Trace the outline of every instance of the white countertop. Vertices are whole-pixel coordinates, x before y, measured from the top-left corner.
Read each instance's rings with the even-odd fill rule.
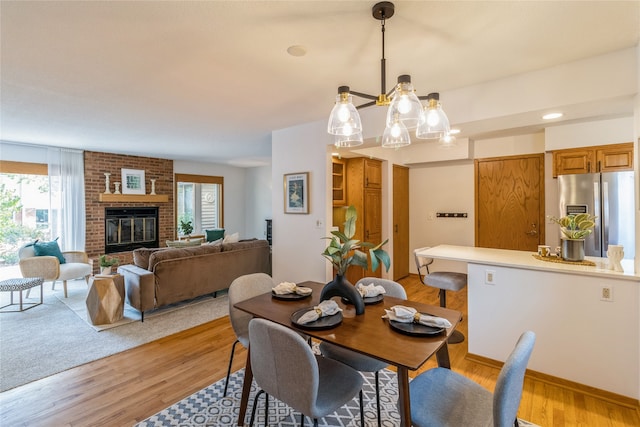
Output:
[[[596,265],[590,266],[540,260],[533,257],[538,253],[523,251],[448,245],[440,245],[418,252],[419,255],[436,259],[442,259],[460,261],[472,263],[501,266],[562,273],[595,276],[603,276],[617,279],[639,281],[640,275],[634,272],[633,260],[622,260],[623,272],[608,270],[608,259],[596,257],[585,257],[585,260],[593,261]]]

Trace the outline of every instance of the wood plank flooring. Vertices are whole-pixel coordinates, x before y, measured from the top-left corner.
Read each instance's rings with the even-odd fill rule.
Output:
[[[0,395],[0,426],[131,426],[225,376],[231,344],[236,340],[227,316],[197,327],[115,355],[99,360],[5,392]],[[535,379],[526,378],[519,417],[542,426],[640,426],[640,415],[637,409],[626,407]],[[467,349],[466,342],[449,346],[453,369],[476,381],[488,389],[493,390],[499,369],[465,359]],[[409,298],[438,305],[437,290],[423,286],[415,275],[399,281],[406,287]],[[467,335],[466,290],[448,293],[448,306],[461,311],[466,315],[459,329]],[[233,371],[244,366],[246,351],[242,349],[236,353]],[[420,371],[436,366],[435,360],[430,360]]]

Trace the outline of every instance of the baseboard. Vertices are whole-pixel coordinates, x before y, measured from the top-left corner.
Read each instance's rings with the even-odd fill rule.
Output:
[[[574,391],[612,403],[633,409],[640,413],[640,401],[636,399],[604,390],[571,381],[550,375],[527,369],[526,372],[527,377],[552,385],[564,388],[568,390]],[[477,355],[468,353],[465,357],[469,361],[496,368],[501,369],[504,363],[492,359]]]

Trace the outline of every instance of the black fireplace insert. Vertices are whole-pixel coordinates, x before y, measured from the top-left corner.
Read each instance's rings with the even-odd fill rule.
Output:
[[[105,253],[109,253],[129,251],[143,247],[152,248],[159,247],[159,243],[158,236],[159,232],[158,215],[158,207],[147,207],[143,208],[105,208]]]

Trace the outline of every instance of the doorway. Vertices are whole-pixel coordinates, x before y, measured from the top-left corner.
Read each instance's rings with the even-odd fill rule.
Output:
[[[544,153],[527,155],[480,159],[475,160],[475,187],[476,247],[496,248],[536,252],[538,244],[544,242]]]

